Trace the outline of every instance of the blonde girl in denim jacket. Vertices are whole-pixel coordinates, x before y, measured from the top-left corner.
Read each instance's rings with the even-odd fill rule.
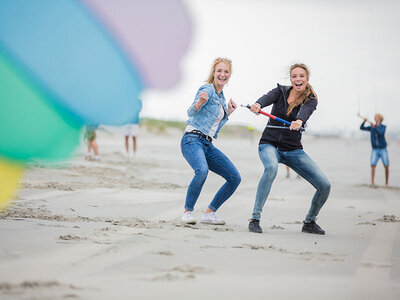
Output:
[[[239,172],[227,156],[215,147],[212,142],[218,135],[221,128],[227,121],[229,116],[237,107],[236,103],[231,99],[227,105],[224,95],[223,90],[231,75],[231,61],[225,58],[218,58],[213,62],[207,83],[199,88],[194,101],[187,111],[189,117],[185,131],[181,141],[181,148],[182,154],[194,171],[194,176],[189,185],[186,196],[184,211],[181,222],[187,224],[195,224],[196,220],[193,215],[194,208],[208,174],[209,170],[223,177],[226,181],[218,191],[201,218],[202,223],[221,225],[226,223],[217,216],[216,212],[219,208],[234,192],[240,183],[241,179]]]

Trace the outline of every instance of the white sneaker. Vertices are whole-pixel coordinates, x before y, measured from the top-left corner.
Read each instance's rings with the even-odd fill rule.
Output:
[[[203,214],[203,216],[201,218],[201,223],[217,225],[224,225],[225,223],[225,221],[219,219],[216,213],[214,212],[209,212],[211,213]]]
[[[188,212],[184,213],[181,219],[181,223],[186,224],[196,224],[196,221],[193,216],[191,211],[186,211]]]

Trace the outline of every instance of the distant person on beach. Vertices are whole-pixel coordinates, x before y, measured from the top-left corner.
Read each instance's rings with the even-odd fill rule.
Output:
[[[313,197],[310,208],[303,222],[302,231],[315,234],[325,234],[325,231],[316,224],[316,217],[329,196],[331,185],[328,179],[322,171],[316,164],[303,150],[301,139],[302,134],[299,130],[306,122],[316,108],[317,104],[317,96],[309,82],[310,71],[305,64],[295,64],[290,67],[290,76],[291,86],[285,86],[279,85],[257,100],[251,107],[251,111],[258,114],[262,108],[272,105],[271,114],[291,122],[290,128],[273,128],[268,126],[282,126],[279,122],[270,118],[267,125],[262,134],[259,144],[259,155],[264,167],[264,172],[259,182],[253,212],[250,220],[249,227],[250,232],[262,233],[262,229],[259,225],[262,211],[271,189],[272,184],[277,174],[278,167],[278,163],[283,163],[292,169],[317,189]]]
[[[382,124],[384,117],[380,114],[376,114],[374,118],[375,124],[369,121],[365,117],[363,122],[360,127],[361,130],[370,131],[370,137],[372,149],[370,160],[371,170],[371,187],[374,187],[375,183],[374,184],[375,172],[376,166],[380,158],[381,159],[385,169],[385,186],[388,187],[389,185],[389,158],[387,148],[387,143],[385,137],[386,126]],[[364,126],[367,121],[372,125],[370,126]]]
[[[237,105],[232,99],[226,104],[223,88],[230,78],[231,74],[231,61],[224,58],[217,58],[214,61],[206,84],[200,87],[191,106],[188,109],[188,117],[187,126],[181,141],[181,148],[182,154],[194,171],[194,176],[189,185],[186,196],[184,211],[181,222],[187,224],[195,224],[196,220],[193,215],[194,208],[208,174],[209,170],[223,177],[226,181],[218,191],[201,218],[201,222],[216,225],[222,225],[226,223],[217,216],[216,212],[223,203],[234,193],[241,181],[240,174],[228,157],[213,145],[213,139],[216,139],[221,128],[228,120],[228,116],[235,111]]]
[[[97,141],[96,140],[96,126],[86,126],[86,129],[84,135],[85,140],[86,138],[87,144],[87,154],[85,155],[85,159],[98,161],[101,159],[100,158]],[[92,155],[92,149],[94,155]]]
[[[137,145],[137,139],[139,128],[139,124],[127,124],[123,126],[125,142],[126,157],[131,158],[129,157],[134,157],[135,153],[136,155]],[[131,137],[132,139],[132,154],[129,153],[131,153],[129,150],[129,141]]]
[[[130,123],[127,124],[123,126],[123,130],[125,146],[126,156],[128,158],[134,157],[136,153],[137,149],[137,138],[139,130],[139,114],[142,108],[142,103],[141,99],[138,99],[139,107],[137,114],[134,116]],[[129,143],[130,137],[132,140],[132,152],[129,151]]]

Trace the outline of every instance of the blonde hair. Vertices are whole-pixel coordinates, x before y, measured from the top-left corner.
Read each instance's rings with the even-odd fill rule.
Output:
[[[217,65],[222,62],[226,64],[229,68],[231,75],[232,73],[232,61],[226,58],[224,58],[218,57],[220,58],[216,58],[213,63],[207,80],[206,82],[209,83],[213,83],[214,81],[214,75],[216,68]]]
[[[287,115],[288,116],[289,116],[293,109],[295,107],[303,103],[304,102],[308,101],[308,97],[312,94],[312,98],[316,100],[317,100],[317,96],[311,85],[308,82],[307,84],[304,92],[299,95],[294,101],[290,103],[288,108]],[[308,67],[305,64],[301,63],[297,63],[290,66],[289,75],[291,75],[291,72],[296,68],[301,68],[306,71],[307,79],[308,81],[310,76],[310,71]]]
[[[378,113],[375,115],[378,116],[380,118],[381,122],[382,122],[384,118],[382,114]]]

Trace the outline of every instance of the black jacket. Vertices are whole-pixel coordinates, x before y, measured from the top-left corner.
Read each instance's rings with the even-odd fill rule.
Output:
[[[278,84],[277,87],[270,91],[255,102],[260,104],[262,108],[273,104],[271,114],[291,122],[299,119],[303,121],[303,127],[317,106],[317,99],[311,94],[305,102],[293,108],[292,112],[287,116],[288,105],[287,100],[289,93],[292,88],[291,86],[283,86]],[[263,132],[262,136],[260,140],[260,144],[270,144],[283,151],[289,151],[303,148],[301,141],[301,132],[285,129],[270,128],[266,127]],[[284,124],[270,118],[267,125],[280,126],[284,126]]]

